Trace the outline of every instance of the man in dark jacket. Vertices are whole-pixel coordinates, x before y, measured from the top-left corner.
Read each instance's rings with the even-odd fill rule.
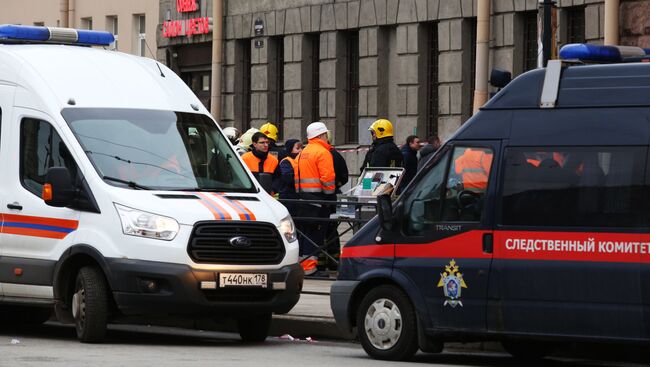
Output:
[[[393,133],[393,127],[391,121],[384,119],[378,119],[368,129],[371,133],[373,141],[372,145],[367,154],[361,167],[361,171],[368,167],[402,167],[403,158],[402,154],[397,146],[394,142]]]
[[[295,159],[302,149],[302,143],[297,139],[288,139],[285,144],[285,153],[286,157],[280,162],[279,167],[281,182],[281,187],[279,193],[279,199],[299,199],[298,195],[295,190],[295,181],[294,168],[296,163]],[[298,215],[298,206],[294,203],[283,203],[293,217]]]
[[[402,147],[401,151],[403,156],[403,165],[405,169],[403,175],[400,185],[400,191],[404,189],[411,181],[415,176],[417,172],[418,166],[418,162],[417,153],[420,148],[420,141],[418,137],[413,135],[407,137],[406,144]]]
[[[427,144],[420,149],[419,154],[418,170],[421,169],[432,156],[432,154],[440,148],[441,144],[440,138],[434,134],[433,136],[429,136],[427,140],[429,144]]]

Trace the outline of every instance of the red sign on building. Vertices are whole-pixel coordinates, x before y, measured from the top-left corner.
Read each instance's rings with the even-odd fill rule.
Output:
[[[198,9],[197,1],[195,0],[176,0],[177,10],[179,13],[192,12],[197,11]]]
[[[212,17],[198,17],[182,20],[174,20],[164,21],[162,31],[163,37],[168,38],[179,37],[183,36],[187,37],[195,35],[206,34],[210,33],[212,30],[211,25],[212,21]],[[176,0],[176,6],[178,14],[194,12],[199,10],[197,0]]]
[[[163,37],[168,38],[206,34],[211,32],[211,17],[202,17],[200,18],[193,18],[185,20],[175,20],[163,22]]]

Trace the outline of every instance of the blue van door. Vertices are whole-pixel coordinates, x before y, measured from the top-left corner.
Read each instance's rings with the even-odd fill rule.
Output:
[[[395,246],[395,272],[402,274],[412,282],[425,301],[429,319],[427,324],[435,331],[453,330],[478,332],[486,330],[486,301],[489,272],[492,258],[492,203],[495,191],[492,183],[496,174],[495,164],[498,160],[500,141],[482,142],[457,142],[449,144],[431,160],[403,195],[404,199],[398,205],[403,237]]]
[[[650,249],[649,241],[644,241],[641,233],[647,217],[644,177],[646,168],[647,146],[565,146],[541,146],[509,147],[504,150],[502,193],[497,204],[501,211],[495,233],[494,258],[490,280],[488,322],[490,331],[511,334],[526,334],[627,339],[639,339],[643,333],[642,290],[639,261]]]

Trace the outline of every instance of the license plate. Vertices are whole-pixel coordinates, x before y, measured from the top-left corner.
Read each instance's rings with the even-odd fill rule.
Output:
[[[256,287],[267,288],[267,274],[259,273],[219,273],[219,288],[230,287]]]

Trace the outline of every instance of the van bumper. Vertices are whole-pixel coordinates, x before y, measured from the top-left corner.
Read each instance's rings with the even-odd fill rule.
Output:
[[[337,325],[339,328],[348,332],[352,330],[353,321],[351,318],[355,316],[350,313],[351,301],[353,293],[358,285],[362,282],[359,281],[335,281],[332,286],[330,292],[330,300],[331,308],[335,318]]]
[[[231,288],[201,289],[201,282],[218,282],[218,271],[194,269],[187,265],[124,259],[107,259],[108,270],[106,275],[113,291],[113,297],[120,312],[125,315],[159,315],[200,316],[247,316],[252,314],[273,313],[281,314],[289,312],[298,301],[303,283],[304,272],[298,263],[273,270],[247,271],[228,271],[239,273],[267,273],[268,288],[247,288],[243,287]],[[155,281],[155,287],[148,287]]]

